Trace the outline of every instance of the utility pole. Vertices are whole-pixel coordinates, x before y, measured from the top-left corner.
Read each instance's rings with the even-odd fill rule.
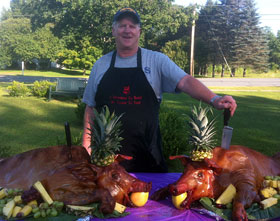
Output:
[[[190,75],[193,76],[194,76],[194,46],[195,30],[195,19],[196,11],[196,7],[194,7],[193,12],[192,30],[191,33],[191,46],[190,61]]]

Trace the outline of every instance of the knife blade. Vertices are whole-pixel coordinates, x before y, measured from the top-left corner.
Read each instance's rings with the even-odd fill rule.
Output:
[[[222,140],[221,147],[227,149],[229,149],[232,137],[233,132],[233,128],[229,126],[228,127],[230,116],[230,111],[229,109],[225,109],[224,112],[224,126],[222,136]]]

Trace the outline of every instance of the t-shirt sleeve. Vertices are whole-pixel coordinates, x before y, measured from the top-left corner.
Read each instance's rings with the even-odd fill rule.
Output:
[[[82,101],[86,104],[91,107],[94,107],[95,105],[95,96],[97,88],[95,86],[95,79],[94,79],[96,75],[96,66],[93,66],[84,92]]]
[[[188,74],[185,72],[167,56],[161,53],[161,60],[159,64],[160,71],[162,74],[161,78],[161,82],[162,92],[167,92],[171,93],[176,92],[176,89],[177,85],[182,78]]]

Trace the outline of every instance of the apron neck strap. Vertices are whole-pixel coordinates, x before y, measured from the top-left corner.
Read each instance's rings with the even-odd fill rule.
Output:
[[[142,60],[141,51],[140,47],[138,47],[137,56],[137,65],[138,69],[140,67],[142,70]],[[113,68],[115,64],[116,56],[117,52],[116,49],[113,53],[110,65],[110,68]]]

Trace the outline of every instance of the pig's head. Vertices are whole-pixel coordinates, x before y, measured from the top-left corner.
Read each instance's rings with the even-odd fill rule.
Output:
[[[97,172],[98,170],[97,178],[96,182],[98,187],[102,187],[107,189],[115,200],[119,203],[127,206],[134,207],[134,206],[129,197],[131,193],[136,192],[150,192],[152,185],[151,183],[147,183],[140,180],[130,175],[119,163],[123,160],[129,160],[133,158],[118,154],[115,159],[115,162],[108,166],[104,167],[98,167]]]
[[[189,157],[180,155],[182,156],[171,156],[170,159],[180,159],[184,166],[185,166],[184,171],[181,177],[173,184],[169,184],[169,191],[171,195],[176,196],[181,194],[187,191],[187,198],[181,203],[180,207],[188,209],[190,208],[191,203],[203,197],[213,197],[213,192],[215,176],[216,175],[221,172],[221,168],[216,165],[215,162],[206,158],[204,161],[192,161]]]

